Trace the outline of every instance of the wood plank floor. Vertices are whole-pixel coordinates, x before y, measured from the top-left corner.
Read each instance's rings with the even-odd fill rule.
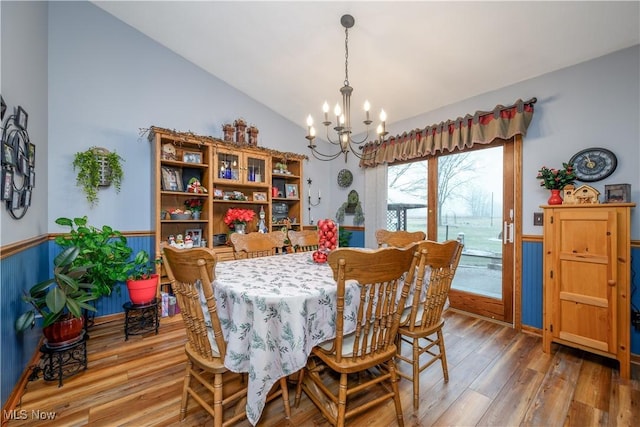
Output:
[[[451,311],[447,315],[445,335],[450,375],[449,383],[443,382],[440,364],[433,365],[421,374],[421,404],[418,410],[413,410],[411,382],[404,380],[399,383],[406,426],[563,426],[640,426],[640,368],[633,366],[633,380],[620,379],[616,361],[554,344],[552,354],[544,354],[540,337],[516,332],[502,325]],[[123,320],[94,325],[88,343],[89,369],[65,380],[63,387],[38,379],[28,383],[18,410],[27,410],[28,420],[11,420],[7,426],[46,425],[67,426],[211,426],[212,419],[198,407],[190,405],[186,421],[180,423],[178,417],[185,364],[183,345],[186,340],[180,315],[162,319],[159,335],[135,336],[124,342]],[[267,405],[258,426],[329,426],[307,397],[303,394],[300,406],[292,409],[292,419],[284,421],[282,401],[277,399]],[[349,421],[352,426],[395,426],[393,404],[387,406],[369,412]],[[31,417],[32,410],[56,412],[54,421],[34,421]],[[292,383],[290,389],[292,406],[295,388]],[[251,426],[246,420],[237,425],[243,427]]]

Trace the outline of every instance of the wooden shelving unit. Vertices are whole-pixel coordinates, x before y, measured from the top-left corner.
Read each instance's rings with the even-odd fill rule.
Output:
[[[262,206],[265,213],[265,224],[270,231],[284,225],[282,213],[286,208],[286,217],[294,219],[290,224],[291,228],[300,229],[303,210],[302,184],[304,155],[277,151],[261,147],[234,144],[210,137],[155,127],[150,127],[149,139],[153,146],[152,163],[152,224],[154,224],[156,257],[161,256],[161,244],[168,241],[169,236],[185,235],[188,230],[199,229],[206,245],[216,251],[220,261],[234,258],[230,246],[215,246],[213,235],[229,234],[229,229],[222,219],[229,208],[238,207],[252,209],[258,214]],[[201,219],[177,220],[170,219],[168,212],[174,209],[184,209],[185,200],[195,198],[203,199]],[[191,193],[186,191],[188,182],[191,177],[199,179],[202,186],[207,189],[207,193]],[[274,166],[277,162],[287,164],[286,173],[274,172]],[[257,231],[258,219],[256,214],[256,220],[247,225],[247,232]],[[282,186],[282,196],[273,197],[272,187]],[[296,196],[285,193],[295,186]],[[240,192],[245,200],[234,199]]]

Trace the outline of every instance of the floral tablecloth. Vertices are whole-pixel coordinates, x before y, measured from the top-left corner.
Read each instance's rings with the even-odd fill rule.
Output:
[[[267,393],[278,380],[303,368],[313,347],[335,337],[336,285],[329,264],[313,264],[310,252],[305,252],[217,263],[216,267],[215,292],[218,310],[225,338],[228,343],[225,366],[233,372],[249,372],[247,407],[247,417],[253,426],[257,423],[264,407]],[[358,297],[358,287],[356,283],[347,284],[345,299],[345,333],[354,331]]]

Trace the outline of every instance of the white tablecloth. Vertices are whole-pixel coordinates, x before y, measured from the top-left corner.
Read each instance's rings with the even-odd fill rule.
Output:
[[[248,419],[254,426],[259,419],[265,404],[266,394],[279,379],[303,368],[313,347],[335,336],[336,286],[329,264],[313,264],[311,252],[306,252],[217,263],[216,267],[215,294],[224,336],[228,343],[225,366],[233,372],[249,372],[247,408]],[[355,330],[355,322],[358,299],[358,286],[354,283],[347,286],[345,298],[345,334]]]

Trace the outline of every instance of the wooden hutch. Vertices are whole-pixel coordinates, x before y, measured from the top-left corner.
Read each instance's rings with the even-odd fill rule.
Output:
[[[247,224],[247,232],[257,232],[261,207],[264,212],[266,230],[271,231],[286,225],[293,229],[302,229],[303,200],[301,196],[304,155],[278,151],[246,144],[239,144],[205,136],[155,127],[150,127],[149,137],[152,147],[152,224],[154,224],[156,257],[161,256],[161,244],[168,241],[169,236],[186,235],[187,230],[198,230],[207,247],[212,248],[222,261],[234,258],[231,247],[219,242],[230,231],[223,219],[229,208],[246,208],[256,211],[256,219]],[[170,212],[178,209],[185,210],[185,202],[192,199],[202,200],[202,211],[199,219],[171,219]],[[206,192],[189,192],[189,181],[193,178],[197,179]]]

